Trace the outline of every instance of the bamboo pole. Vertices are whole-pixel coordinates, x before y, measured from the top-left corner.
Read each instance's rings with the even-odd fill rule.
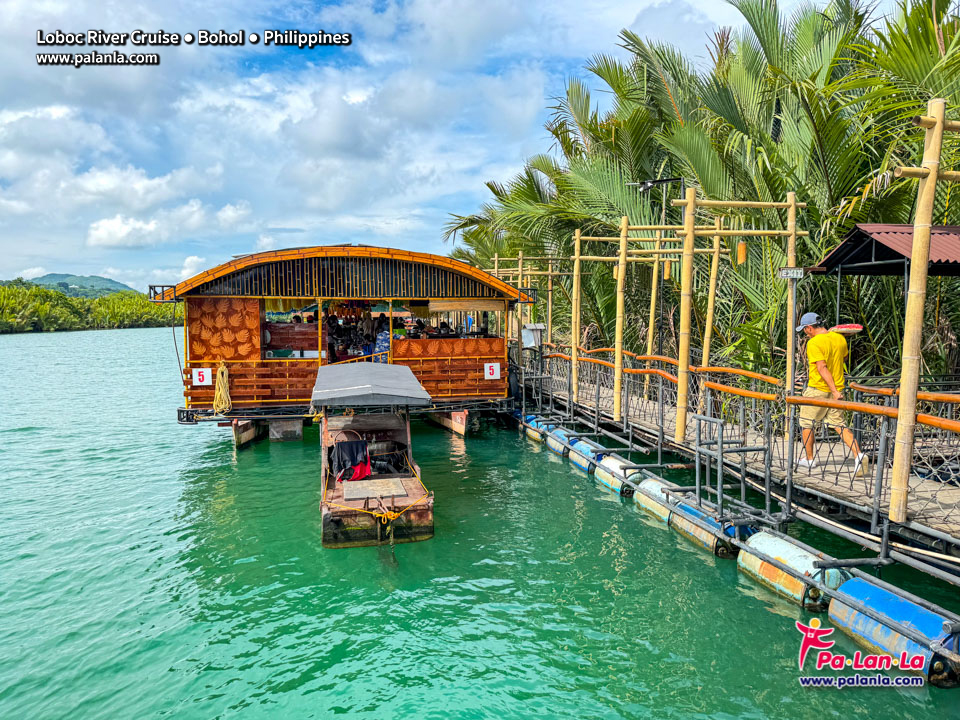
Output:
[[[686,428],[688,395],[690,374],[690,325],[692,310],[692,286],[694,265],[695,229],[695,218],[697,201],[695,188],[687,188],[684,213],[684,237],[681,274],[680,330],[679,334],[678,361],[677,407],[676,414],[675,442],[680,443],[684,441]]]
[[[524,306],[518,299],[517,308],[517,337],[518,347],[519,349],[522,338],[522,333]],[[518,275],[517,279],[518,295],[519,295],[519,288],[524,285],[523,270],[523,255],[522,251],[518,251]]]
[[[662,249],[637,249],[627,250],[630,257],[642,256],[665,255],[678,255],[682,252],[682,248],[666,248]],[[699,248],[694,251],[695,254],[713,255],[716,251],[711,248]],[[720,248],[720,254],[729,254],[729,250],[725,248]],[[713,237],[720,237],[718,234]]]
[[[585,256],[583,255],[579,258],[584,261],[606,262],[613,263],[619,263],[619,256]],[[654,258],[628,256],[626,262],[631,263],[635,263],[639,262],[644,263],[652,263]],[[669,253],[677,256],[680,251],[674,250]]]
[[[614,352],[613,422],[617,423],[621,422],[622,402],[621,404],[623,368],[623,339],[625,304],[625,282],[627,266],[627,256],[628,216],[622,216],[621,223],[619,258],[617,269],[617,296]]]
[[[553,323],[552,319],[553,311],[553,283],[554,279],[553,270],[553,261],[548,261],[547,310],[547,342],[552,344],[553,332]]]
[[[922,167],[930,172],[919,183],[913,233],[909,285],[904,330],[899,404],[891,481],[890,520],[897,523],[906,521],[910,471],[912,463],[918,386],[921,360],[922,330],[930,247],[931,227],[944,128],[945,99],[935,98],[928,102],[927,115],[935,120],[925,133]]]
[[[761,209],[789,209],[791,205],[790,201],[780,202],[752,201],[733,201],[711,200],[701,200],[696,204],[701,207],[716,208],[738,208]],[[802,209],[806,207],[806,203],[796,203],[794,207]]]
[[[651,295],[647,335],[646,350],[646,356],[652,356],[655,333],[656,315],[660,267],[659,256],[655,256],[652,267],[651,284]],[[657,231],[655,242],[655,249],[659,250],[661,245],[661,231]],[[648,389],[650,376],[646,375],[644,379],[644,392]],[[651,368],[651,361],[647,360],[647,369]]]
[[[708,292],[708,297],[701,362],[701,366],[709,366],[710,348],[712,339],[714,320],[716,294],[718,278],[721,239],[719,235],[715,235],[714,240],[710,270]],[[721,218],[716,218],[716,226],[718,230],[722,229],[723,222]]]
[[[580,331],[580,280],[581,260],[580,256],[581,244],[581,232],[578,228],[574,233],[573,282],[573,296],[571,304],[571,368],[572,402],[576,403],[578,399],[578,351]]]
[[[493,258],[494,262],[493,274],[499,278],[499,254],[495,253]],[[503,328],[503,336],[505,339],[505,346],[508,346],[509,342],[509,326]],[[497,318],[497,328],[500,332],[501,326],[500,312],[496,312]]]
[[[735,237],[739,236],[752,237],[787,237],[791,234],[787,230],[765,229],[767,230],[749,229],[731,229],[720,231],[720,237]],[[715,228],[699,228],[694,231],[697,236],[709,236],[716,233]],[[809,237],[809,231],[795,231],[797,237]]]
[[[786,396],[794,395],[795,377],[795,359],[797,340],[795,329],[796,325],[796,279],[789,279],[786,320],[787,327],[786,384]],[[787,265],[792,268],[796,266],[797,259],[796,246],[796,218],[798,205],[795,192],[787,192],[787,229],[789,233],[787,243]]]

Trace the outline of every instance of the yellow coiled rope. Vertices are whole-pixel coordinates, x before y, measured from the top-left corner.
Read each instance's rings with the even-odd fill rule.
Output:
[[[221,415],[228,412],[232,409],[232,403],[229,391],[229,374],[226,363],[221,361],[217,372],[213,405],[214,412]]]

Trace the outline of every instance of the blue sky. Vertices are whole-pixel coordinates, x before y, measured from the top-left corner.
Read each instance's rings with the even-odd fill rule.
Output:
[[[725,3],[700,0],[613,2],[474,0],[345,0],[339,3],[257,0],[241,3],[212,0],[126,1],[4,0],[0,57],[0,278],[56,272],[108,275],[143,290],[149,283],[175,282],[242,252],[299,245],[353,242],[446,253],[440,232],[450,213],[469,213],[488,197],[484,181],[509,179],[530,155],[550,149],[543,124],[551,101],[594,53],[616,53],[617,34],[624,28],[671,43],[702,59],[712,26],[738,23],[737,13]],[[36,30],[85,31],[94,27],[112,32],[165,31],[292,29],[352,33],[352,46],[303,50],[248,45],[238,48],[189,45],[142,49],[162,55],[157,67],[37,67]]]

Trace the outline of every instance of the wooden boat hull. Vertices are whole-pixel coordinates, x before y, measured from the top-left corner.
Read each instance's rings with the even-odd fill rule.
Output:
[[[359,511],[333,507],[324,504],[321,508],[322,514],[322,546],[328,548],[343,548],[373,546],[384,544],[415,542],[432,539],[434,532],[433,494],[426,499],[394,520],[383,523],[379,517]]]

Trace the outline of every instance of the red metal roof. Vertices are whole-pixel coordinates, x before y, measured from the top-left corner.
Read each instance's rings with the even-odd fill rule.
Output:
[[[902,263],[899,269],[895,267],[895,262],[911,258],[913,241],[913,226],[904,224],[879,224],[863,223],[855,226],[840,245],[827,255],[818,265],[830,272],[840,266],[845,274],[849,265],[852,274],[881,275],[903,274]],[[931,228],[930,261],[929,273],[933,275],[960,275],[960,226],[935,226]]]
[[[912,252],[913,230],[913,225],[885,224],[858,224],[856,227],[876,240],[905,257],[910,257]],[[960,262],[960,226],[933,226],[931,231],[930,262]]]

